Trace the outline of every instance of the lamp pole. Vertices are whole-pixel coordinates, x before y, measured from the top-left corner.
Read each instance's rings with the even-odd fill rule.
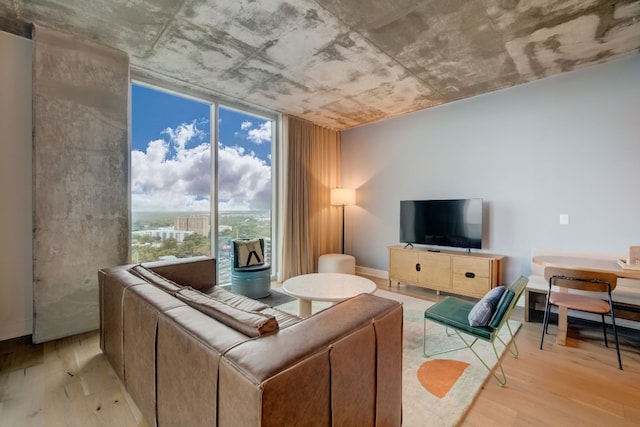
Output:
[[[342,249],[342,254],[346,253],[345,252],[345,210],[345,206],[355,204],[356,200],[356,193],[355,189],[345,188],[335,188],[331,190],[331,205],[337,206],[341,206],[342,210],[342,239],[341,243]]]
[[[342,254],[346,253],[345,252],[345,248],[344,244],[345,240],[345,231],[344,233],[345,225],[345,206],[347,206],[343,204],[342,207],[342,245],[341,243],[342,250]]]

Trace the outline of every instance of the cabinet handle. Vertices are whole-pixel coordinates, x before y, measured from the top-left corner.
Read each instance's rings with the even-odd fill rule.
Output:
[[[416,271],[420,272],[421,270],[421,265],[418,263],[416,263]]]
[[[465,275],[465,277],[470,278],[475,278],[475,273],[471,272],[466,272]]]

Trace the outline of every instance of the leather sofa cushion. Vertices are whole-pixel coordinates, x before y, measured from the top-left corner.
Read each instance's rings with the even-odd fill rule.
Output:
[[[207,292],[207,295],[216,300],[225,304],[241,310],[253,312],[275,317],[279,325],[279,329],[283,329],[299,322],[303,319],[293,314],[292,314],[273,308],[266,304],[229,291],[226,289],[218,287],[214,287],[213,289]]]
[[[141,265],[137,265],[127,270],[138,277],[168,293],[173,295],[184,287],[168,279]]]
[[[215,287],[205,293],[210,297],[225,304],[244,311],[257,312],[269,308],[269,305],[252,299],[245,296],[236,294],[218,286]]]
[[[279,326],[275,317],[255,312],[247,311],[228,305],[209,296],[191,288],[186,287],[175,294],[176,297],[192,307],[249,337],[255,337],[270,333],[278,330]]]
[[[270,307],[259,311],[262,314],[267,315],[274,316],[278,322],[279,329],[284,329],[288,327],[298,323],[303,320],[302,318],[290,313],[282,311],[276,308]]]

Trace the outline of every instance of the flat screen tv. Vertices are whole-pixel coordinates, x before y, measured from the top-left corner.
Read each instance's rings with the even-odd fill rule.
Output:
[[[413,200],[400,202],[400,241],[404,243],[464,248],[469,249],[481,249],[482,245],[483,200],[478,198],[472,199],[438,200]]]

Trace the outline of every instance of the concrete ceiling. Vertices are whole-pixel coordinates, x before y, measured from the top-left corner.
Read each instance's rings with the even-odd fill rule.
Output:
[[[178,85],[294,115],[325,126],[341,130],[519,84],[640,52],[640,1],[567,0],[169,0],[0,0],[0,29],[24,35],[30,34],[29,23],[33,22],[76,34],[128,52],[133,72]]]

